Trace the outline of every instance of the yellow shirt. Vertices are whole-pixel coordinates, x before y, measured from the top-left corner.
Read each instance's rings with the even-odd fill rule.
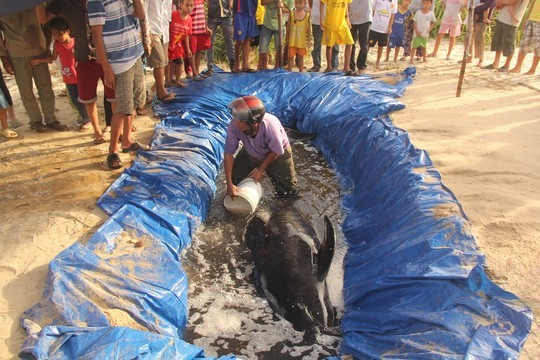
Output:
[[[296,13],[293,11],[290,27],[289,41],[288,46],[293,47],[304,49],[307,49],[307,38],[308,30],[310,27],[310,15],[306,11],[304,18],[299,20],[295,18]]]
[[[529,19],[531,21],[540,22],[540,0],[536,0],[530,12]]]
[[[325,9],[326,13],[323,24],[326,29],[334,31],[339,31],[343,26],[347,26],[345,16],[347,12],[347,7],[353,0],[321,0],[321,3],[325,4]]]
[[[262,5],[261,0],[258,0],[258,4],[255,16],[257,24],[258,25],[262,25],[263,23],[265,11],[265,6]]]

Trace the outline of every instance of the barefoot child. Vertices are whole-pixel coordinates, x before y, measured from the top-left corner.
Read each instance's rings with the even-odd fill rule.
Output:
[[[379,70],[380,63],[384,48],[388,45],[388,41],[389,35],[392,31],[392,27],[394,19],[398,6],[397,0],[374,0],[373,7],[373,20],[369,35],[369,47],[375,47],[378,43],[377,58],[375,68]]]
[[[190,15],[192,19],[192,33],[190,37],[190,44],[192,56],[190,59],[190,63],[192,70],[192,75],[194,80],[201,80],[207,76],[200,76],[200,62],[202,54],[206,52],[210,47],[211,43],[211,30],[207,27],[205,8],[205,0],[195,0],[193,10]]]
[[[414,18],[414,33],[415,35],[412,41],[412,48],[410,60],[410,64],[414,64],[414,56],[416,48],[422,48],[423,52],[423,62],[426,62],[426,54],[428,37],[431,30],[435,24],[436,20],[434,13],[430,10],[432,2],[432,0],[423,0],[421,9],[415,13]]]
[[[175,73],[175,80],[174,84],[181,87],[186,87],[187,85],[181,79],[183,63],[183,58],[186,61],[192,57],[192,53],[190,47],[190,37],[192,33],[192,19],[190,15],[194,6],[193,0],[181,0],[179,6],[179,10],[172,12],[172,19],[170,25],[170,34],[169,51],[168,55],[171,62],[175,66],[171,66]],[[171,74],[170,77],[172,79]]]
[[[337,44],[345,44],[345,51],[343,72],[348,76],[355,75],[350,66],[350,62],[352,47],[354,41],[350,30],[351,26],[348,13],[348,6],[353,0],[320,0],[321,25],[320,26],[323,32],[321,44],[326,46],[326,53],[327,65],[325,72],[332,72],[332,48]]]
[[[305,10],[306,0],[295,0],[295,8],[291,18],[288,22],[288,70],[292,71],[295,55],[297,58],[299,71],[303,73],[304,57],[307,53],[307,48],[311,47],[311,28],[310,15]]]
[[[462,24],[460,14],[461,10],[466,3],[462,0],[447,0],[442,2],[445,7],[437,38],[435,43],[433,52],[427,56],[432,57],[436,56],[441,42],[445,34],[448,32],[450,37],[449,47],[446,59],[449,60],[455,41],[456,37],[461,35],[461,26]]]
[[[8,100],[10,96],[9,92],[4,82],[1,70],[0,71],[0,115],[1,135],[7,138],[14,138],[19,137],[17,133],[9,128],[7,119],[8,115],[8,109],[10,106]],[[6,93],[3,92],[6,91]]]
[[[394,57],[394,62],[398,62],[397,61],[399,54],[400,48],[404,48],[405,44],[405,22],[412,16],[412,12],[408,9],[411,2],[411,0],[402,0],[394,17],[391,33],[390,33],[388,45],[386,53],[386,62],[390,61],[389,60],[389,55],[392,48],[395,48]]]

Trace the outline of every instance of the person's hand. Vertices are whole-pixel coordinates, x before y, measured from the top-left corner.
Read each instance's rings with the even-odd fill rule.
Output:
[[[262,173],[258,168],[255,168],[250,174],[249,176],[254,179],[256,183],[259,183],[263,175],[263,171]]]
[[[192,53],[190,49],[189,48],[186,52],[186,54],[187,58],[191,58],[193,54]]]
[[[234,199],[237,195],[238,197],[238,187],[231,183],[227,185],[227,193],[230,197]]]
[[[205,29],[206,34],[211,35],[212,35],[212,30],[210,28],[206,27],[206,31]]]
[[[393,33],[392,32],[392,28],[393,27],[389,26],[387,32],[389,34]]]
[[[41,63],[41,59],[33,59],[28,61],[30,67],[33,68]]]
[[[106,86],[112,89],[115,89],[115,76],[111,68],[109,67],[108,66],[106,70],[104,67],[104,81]]]
[[[2,60],[3,66],[7,74],[14,75],[14,69],[12,64],[10,60],[6,57],[5,59],[3,58]]]
[[[145,42],[143,46],[146,53],[147,58],[148,57],[150,56],[152,51],[152,47],[151,43],[149,43]]]

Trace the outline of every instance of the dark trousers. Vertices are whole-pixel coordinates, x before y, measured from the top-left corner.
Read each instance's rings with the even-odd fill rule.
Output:
[[[313,44],[313,49],[311,53],[313,61],[314,67],[321,68],[321,47],[322,37],[323,31],[319,25],[312,24]],[[339,46],[335,45],[332,49],[331,64],[331,68],[337,69],[339,65],[339,61],[338,57],[339,53]],[[327,66],[330,66],[328,63]]]
[[[359,70],[365,70],[367,67],[367,58],[369,50],[369,34],[370,30],[371,22],[368,22],[363,24],[353,24],[351,30],[352,35],[355,43],[352,48],[351,54],[350,65],[351,70],[355,71],[356,67]],[[360,49],[355,63],[356,42],[358,42]]]

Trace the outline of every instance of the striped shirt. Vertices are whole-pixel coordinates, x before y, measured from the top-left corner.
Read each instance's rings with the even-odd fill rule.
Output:
[[[103,25],[103,40],[109,63],[114,74],[120,74],[130,69],[143,54],[143,49],[138,27],[138,21],[132,14],[135,9],[131,0],[88,0],[87,5],[89,25],[93,26],[98,25]]]
[[[204,5],[204,0],[195,0],[194,5],[194,10],[190,15],[192,19],[192,23],[193,29],[192,27],[193,34],[205,34],[206,26],[206,17]]]

